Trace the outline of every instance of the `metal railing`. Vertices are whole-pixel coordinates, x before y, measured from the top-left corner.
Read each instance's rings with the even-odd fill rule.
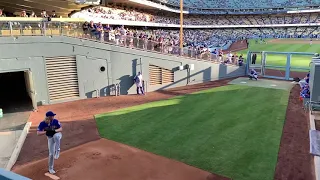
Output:
[[[120,87],[121,89],[120,83],[115,83],[117,84],[112,84],[110,88],[110,94],[108,95],[113,96],[120,96],[121,94],[121,92]]]
[[[204,50],[200,48],[186,47],[182,49],[178,46],[173,45],[172,43],[167,40],[162,42],[156,41],[151,40],[151,38],[132,36],[116,34],[112,31],[100,30],[102,31],[87,31],[82,29],[83,22],[71,22],[37,21],[21,21],[17,22],[11,21],[8,22],[4,21],[0,21],[0,36],[5,37],[30,36],[64,36],[80,38],[90,40],[98,41],[102,43],[110,44],[129,48],[142,50],[146,51],[153,52],[175,56],[182,56],[185,58],[189,58],[193,59],[200,60],[210,61],[214,63],[223,63],[227,59],[222,56],[219,56],[215,54],[210,53],[208,50]],[[237,59],[233,59],[233,60],[230,64],[237,65]]]

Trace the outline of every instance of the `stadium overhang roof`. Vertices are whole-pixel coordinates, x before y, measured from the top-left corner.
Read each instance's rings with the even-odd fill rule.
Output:
[[[38,17],[39,16],[40,16],[42,10],[46,10],[49,15],[54,9],[56,13],[59,16],[67,17],[69,13],[70,13],[75,10],[79,10],[83,7],[88,6],[89,5],[80,4],[76,4],[74,0],[0,0],[0,9],[4,9],[5,12],[8,12],[13,13],[18,15],[23,10],[27,11],[28,14],[32,11],[34,11]]]

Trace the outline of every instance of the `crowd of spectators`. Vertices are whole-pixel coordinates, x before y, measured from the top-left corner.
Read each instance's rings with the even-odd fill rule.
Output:
[[[314,26],[306,26],[304,27],[297,27],[241,28],[198,29],[189,29],[185,28],[183,36],[184,40],[184,44],[186,51],[192,51],[196,55],[211,51],[216,48],[221,49],[225,49],[235,41],[256,38],[254,39],[273,38],[320,38],[320,27]],[[167,51],[171,53],[181,53],[179,46],[180,42],[178,29],[159,28],[138,28],[119,26],[111,26],[100,23],[96,24],[87,22],[81,26],[86,37],[101,39],[108,41],[112,40],[118,44],[123,44],[152,49],[156,49],[161,46],[161,51]],[[211,16],[187,15],[184,19],[186,24],[201,25],[220,25],[267,24],[296,23],[301,23],[320,22],[320,16],[315,13],[309,13],[307,14],[283,15],[235,16]],[[86,16],[86,18],[101,18],[117,20],[137,21],[163,23],[170,23],[175,24],[179,23],[179,18],[177,14],[172,14],[169,16],[165,14],[157,15],[127,8],[121,8],[114,6],[105,7],[97,6],[80,11],[74,14],[74,16]],[[26,11],[22,11],[19,17],[37,17],[34,12],[27,13]],[[44,9],[39,17],[57,17],[54,11],[49,15]],[[0,17],[5,16],[0,9]],[[215,54],[219,57],[219,52]],[[142,42],[146,43],[140,43],[141,38]]]
[[[320,1],[318,0],[306,0],[302,1],[290,0],[258,0],[260,1],[252,0],[245,0],[247,1],[239,0],[188,0],[184,0],[184,6],[188,7],[201,8],[216,8],[227,7],[230,9],[237,9],[241,8],[245,9],[264,8],[275,8],[280,7],[278,8],[289,7],[299,7],[314,6],[318,5],[319,7]],[[180,5],[180,1],[178,0],[152,0],[159,2],[179,7]]]
[[[103,41],[110,42],[120,45],[153,51],[156,51],[168,54],[184,54],[190,57],[212,59],[212,57],[217,57],[217,55],[210,53],[208,46],[202,44],[205,42],[209,41],[214,31],[202,32],[208,34],[204,36],[198,32],[193,30],[189,30],[185,31],[184,40],[184,47],[182,52],[180,48],[179,32],[174,30],[160,29],[133,29],[127,28],[123,26],[117,26],[103,25],[100,23],[94,24],[92,21],[84,23],[82,27],[84,34],[84,38],[92,38]]]
[[[212,48],[213,47],[223,47],[235,41],[247,39],[272,38],[320,38],[320,27],[310,27],[290,27],[282,28],[284,27],[270,28],[239,28],[235,29],[231,28],[217,29],[185,29],[183,35],[185,46],[202,47]],[[175,30],[162,28],[163,29],[148,28],[132,29],[124,27],[120,29],[116,26],[113,27],[108,25],[104,26],[100,23],[96,26],[91,20],[91,23],[84,23],[84,32],[91,32],[91,36],[94,34],[101,34],[105,31],[109,31],[108,32],[109,37],[113,37],[128,36],[136,36],[145,37],[150,40],[155,41],[159,41],[159,38],[162,38],[164,43],[169,43],[175,46],[179,46],[179,30]],[[87,27],[91,24],[91,28]]]
[[[300,80],[299,83],[301,89],[300,90],[300,100],[303,100],[305,98],[310,98],[310,91],[309,82],[310,72],[309,72],[304,79]]]
[[[320,23],[320,16],[318,16],[318,13],[305,13],[303,14],[261,15],[237,15],[239,16],[233,15],[185,15],[184,20],[184,25],[255,25],[278,24],[298,24]],[[132,9],[112,6],[106,7],[99,6],[97,7],[89,8],[76,13],[71,16],[73,17],[92,18],[100,18],[117,20],[138,21],[159,23],[170,24],[180,24],[179,14],[172,13],[168,14],[163,12],[161,13],[156,13],[152,14]]]
[[[179,30],[166,29],[144,28],[137,29],[129,28],[124,28],[124,26],[118,26],[102,25],[101,23],[95,24],[91,20],[90,24],[89,22],[84,23],[83,30],[86,35],[94,36],[100,39],[104,33],[109,39],[118,39],[122,36],[142,37],[152,41],[161,41],[166,44],[169,44],[173,46],[179,46],[180,40]],[[242,39],[234,35],[230,34],[230,30],[225,29],[226,31],[219,29],[185,29],[183,37],[184,41],[184,46],[201,47],[209,48],[214,47],[222,47],[229,43],[230,45],[233,41]]]
[[[211,29],[184,29],[184,46],[215,48],[225,48],[233,42],[239,40],[257,38],[320,38],[320,27],[314,26],[308,26],[304,27],[294,27],[254,28],[233,28]],[[206,22],[210,22],[210,24],[257,24],[264,24],[281,23],[282,21],[295,23],[299,22],[304,23],[311,22],[317,22],[320,20],[320,16],[313,14],[301,14],[294,16],[269,16],[252,16],[248,17],[244,16],[214,16],[215,18],[210,20],[210,18],[202,18],[199,16],[190,16],[189,18],[185,18],[185,23],[197,24],[201,24]],[[155,22],[172,23],[176,22],[169,19],[179,17],[171,17],[163,15],[159,16],[155,16],[151,14],[141,12],[131,9],[119,9],[119,7],[105,7],[97,6],[79,12],[80,14],[84,13],[88,15],[92,15],[92,18],[99,17],[114,19],[118,19]],[[131,33],[132,37],[134,33],[146,35],[153,40],[157,42],[160,36],[167,42],[175,46],[179,45],[179,29],[171,29],[163,28],[159,29],[146,28],[137,30],[132,28],[123,34],[127,35]],[[49,15],[44,9],[39,16],[42,17],[57,17],[54,11]],[[37,17],[34,12],[27,13],[26,11],[22,11],[20,15],[22,17]],[[115,36],[120,33],[116,30],[111,31],[110,35]],[[101,34],[105,30],[100,24]],[[1,10],[0,12],[0,16],[4,16]],[[95,33],[100,32],[96,29]]]
[[[128,8],[124,8],[112,6],[105,7],[101,6],[98,6],[94,7],[82,10],[79,12],[75,13],[72,17],[77,16],[82,17],[84,16],[94,18],[102,18],[116,20],[122,20],[135,21],[152,22],[154,21],[154,17],[150,14],[142,12],[137,11],[133,9]]]
[[[138,28],[136,29],[131,27],[117,26],[104,25],[101,23],[95,24],[91,21],[83,24],[83,30],[85,38],[94,38],[98,40],[112,42],[116,44],[126,46],[172,54],[179,54],[183,53],[188,55],[189,57],[210,58],[214,57],[224,63],[239,64],[242,56],[230,52],[224,56],[222,49],[226,49],[232,42],[255,38],[255,39],[272,38],[280,38],[293,37],[298,38],[312,35],[320,37],[320,27],[303,27],[295,28],[297,27],[281,28],[249,28],[227,29],[185,29],[183,37],[184,39],[184,44],[183,52],[180,50],[179,31],[175,30],[162,28],[163,29],[151,28]]]

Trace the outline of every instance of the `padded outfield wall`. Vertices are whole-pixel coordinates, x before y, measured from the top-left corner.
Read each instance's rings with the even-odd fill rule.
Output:
[[[245,75],[245,68],[236,66],[227,66],[204,61],[200,61],[167,55],[148,52],[107,44],[100,43],[92,41],[60,36],[27,37],[0,37],[0,73],[7,72],[32,70],[33,78],[36,94],[36,100],[38,104],[50,104],[78,99],[90,98],[97,96],[97,91],[99,96],[106,96],[110,95],[110,87],[118,82],[121,86],[121,94],[123,95],[136,93],[135,87],[133,83],[133,78],[137,73],[141,71],[147,84],[147,89],[149,92],[161,89],[171,88],[191,84]],[[48,74],[48,68],[46,64],[47,59],[56,60],[62,57],[62,59],[73,57],[76,63],[77,80],[79,92],[79,96],[72,99],[59,99],[52,100],[49,95]],[[168,71],[172,72],[173,80],[169,82],[154,85],[150,85],[149,73],[150,65],[158,68],[163,71]],[[179,70],[179,66],[186,68],[188,64],[194,64],[194,70]],[[102,71],[100,67],[105,67]]]

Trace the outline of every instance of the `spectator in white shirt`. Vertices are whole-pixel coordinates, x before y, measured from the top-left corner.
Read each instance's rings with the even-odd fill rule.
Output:
[[[230,63],[232,63],[232,55],[231,50],[227,55],[227,61]]]

